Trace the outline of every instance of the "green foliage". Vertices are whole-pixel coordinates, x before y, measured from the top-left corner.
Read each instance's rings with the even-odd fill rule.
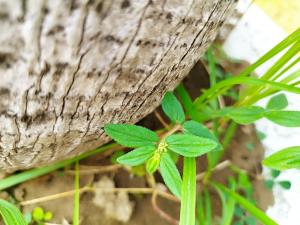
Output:
[[[207,127],[200,123],[192,120],[188,121],[186,121],[183,125],[184,133],[206,138],[210,139],[217,142],[217,146],[212,150],[214,151],[219,151],[223,149],[223,147],[218,141],[218,139]]]
[[[24,214],[24,219],[26,223],[26,224],[30,224],[32,221],[32,216],[30,212],[28,212]]]
[[[153,153],[155,150],[155,146],[145,146],[133,150],[128,153],[121,156],[117,159],[117,163],[118,162],[121,164],[131,166],[136,166],[142,164],[148,160],[153,154]]]
[[[266,108],[270,110],[280,110],[284,109],[288,106],[288,102],[286,97],[285,94],[280,94],[273,96],[268,102]]]
[[[293,146],[295,147],[290,147],[282,150],[270,156],[263,160],[263,163],[264,165],[277,170],[297,169],[300,169],[300,146]]]
[[[289,190],[291,187],[291,182],[287,180],[281,180],[277,181],[279,180],[277,179],[281,172],[277,170],[271,170],[271,178],[264,181],[265,186],[269,189],[271,190],[275,185],[279,185],[281,188]]]
[[[257,134],[257,138],[261,141],[265,139],[266,138],[266,134],[260,131],[257,131],[256,134]]]
[[[232,198],[216,185],[213,185],[214,189],[215,188],[219,195],[222,203],[222,214],[221,223],[219,224],[226,225],[231,225],[234,217],[236,202],[234,198]],[[236,183],[234,179],[230,178],[229,181],[229,186],[230,190],[235,191],[236,189]]]
[[[275,169],[271,170],[271,175],[273,178],[277,178],[281,173],[281,171],[277,170],[273,170]]]
[[[181,197],[181,201],[180,220],[180,224],[178,225],[194,225],[195,223],[195,216],[196,194],[196,162],[195,158],[185,157],[184,158],[183,179]]]
[[[277,111],[274,110],[270,111],[266,111],[264,114],[266,118],[275,123],[282,126],[289,127],[300,127],[300,111]]]
[[[228,116],[229,117],[236,122],[240,124],[249,124],[254,122],[257,120],[262,118],[263,116],[264,110],[262,107],[256,106],[243,106],[245,107],[233,108],[233,109],[229,111]]]
[[[274,181],[270,179],[266,180],[265,179],[264,183],[267,189],[268,188],[270,190],[272,190],[274,186]]]
[[[112,164],[117,164],[118,163],[117,159],[126,153],[124,152],[126,151],[120,150],[115,152],[111,155],[110,160]]]
[[[279,184],[282,188],[289,190],[291,187],[291,182],[289,181],[280,181]]]
[[[129,147],[139,147],[155,145],[159,140],[159,139],[155,132],[143,127],[135,125],[121,124],[106,124],[104,128],[105,132],[118,143],[124,146]]]
[[[177,123],[175,122],[182,123],[183,123],[185,119],[185,115],[182,107],[180,103],[172,92],[167,92],[164,96],[163,100],[162,101],[162,108],[165,114],[169,117],[172,122]]]
[[[277,223],[267,216],[264,212],[259,209],[245,198],[221,184],[214,184],[218,187],[223,191],[229,195],[230,197],[234,198],[237,203],[238,203],[250,213],[263,224],[266,225],[278,225]]]
[[[206,138],[211,139],[215,141],[219,141],[217,139],[210,131],[207,127],[200,123],[192,120],[188,121],[186,121],[183,125],[184,132],[187,134],[189,134],[197,136]]]
[[[32,212],[31,216],[32,220],[38,224],[44,224],[44,222],[48,222],[52,220],[53,216],[53,213],[49,211],[45,212],[41,207],[35,207]],[[73,224],[75,225],[75,223]]]
[[[211,139],[200,137],[194,135],[184,134],[175,134],[167,137],[166,140],[169,149],[183,156],[188,157],[196,157],[204,154],[216,148],[218,144],[217,142]]]
[[[206,58],[210,75],[210,88],[197,97],[194,101],[181,83],[176,90],[186,112],[173,93],[167,92],[162,101],[163,110],[173,123],[167,127],[168,131],[160,139],[155,132],[141,126],[122,124],[108,124],[104,126],[105,133],[121,145],[135,149],[125,154],[120,151],[111,157],[112,164],[118,162],[124,165],[131,166],[132,173],[144,176],[146,171],[151,174],[159,170],[166,185],[173,194],[181,199],[180,225],[195,225],[196,171],[196,157],[207,154],[208,166],[203,181],[205,185],[202,192],[198,195],[200,208],[197,212],[199,225],[213,225],[211,199],[208,187],[213,187],[219,194],[222,204],[221,225],[239,224],[254,225],[257,220],[266,225],[275,225],[276,223],[255,206],[255,202],[253,198],[253,187],[247,174],[236,166],[232,165],[229,167],[236,173],[237,181],[228,177],[228,187],[212,182],[211,174],[224,153],[233,137],[238,124],[250,124],[261,118],[265,118],[279,125],[289,127],[300,127],[300,112],[283,110],[289,105],[284,94],[277,94],[282,91],[300,94],[299,82],[300,70],[285,75],[300,59],[297,55],[300,49],[300,28],[288,37],[238,75],[232,75],[225,72],[218,63],[218,58],[214,56],[214,49],[210,48],[207,53]],[[33,178],[40,176],[78,161],[86,157],[113,147],[117,147],[117,144],[111,144],[68,160],[46,167],[31,170],[0,180],[0,190],[7,188]],[[280,170],[293,168],[300,169],[300,147],[296,146],[281,151],[264,160],[265,165]],[[79,224],[79,175],[77,162],[76,167],[73,224]],[[265,73],[262,78],[250,77],[254,70],[267,61],[283,51],[283,53]],[[49,212],[45,212],[40,208],[34,211],[32,215],[33,220],[39,223],[50,220],[53,215]],[[288,190],[291,186],[289,181],[282,180],[276,181],[279,172],[272,171],[272,178],[266,181],[270,187],[276,184]],[[16,210],[10,206],[5,208],[0,204],[1,215],[10,219],[19,218],[17,212],[13,217],[6,208]],[[175,163],[180,156],[184,156],[183,176],[182,180]],[[253,104],[268,96],[273,96],[267,104],[266,109]],[[229,96],[236,101],[232,104],[223,106],[220,101],[223,96]],[[247,143],[247,148],[253,151],[253,143]],[[258,132],[258,137],[261,141],[265,136]],[[207,128],[205,123],[211,124],[211,130]],[[27,223],[15,223],[16,220],[9,225]],[[237,85],[242,85],[237,89],[233,88]],[[187,117],[192,120],[185,121]]]
[[[38,207],[34,208],[34,209],[32,213],[32,217],[34,221],[42,221],[44,218],[44,211],[41,207]]]
[[[27,225],[27,224],[22,214],[17,207],[10,203],[2,199],[0,199],[0,213],[5,224],[6,225]]]
[[[80,160],[96,154],[100,153],[109,149],[114,148],[119,145],[113,143],[111,144],[105,145],[90,151],[84,153],[80,155],[73,158],[64,160],[50,165],[48,166],[38,168],[27,170],[5,178],[0,180],[0,190],[3,190],[13,186],[32,179],[36,178],[54,171],[64,167],[72,164]]]
[[[160,171],[163,179],[165,183],[173,194],[179,198],[180,198],[181,195],[182,181],[180,174],[173,160],[169,154],[167,153],[163,153],[161,157],[160,166]]]
[[[149,174],[153,174],[158,168],[160,163],[160,158],[154,157],[155,156],[151,157],[147,162],[146,165],[146,169]]]
[[[53,213],[49,211],[47,212],[45,212],[44,216],[44,220],[47,221],[51,221],[53,217]]]

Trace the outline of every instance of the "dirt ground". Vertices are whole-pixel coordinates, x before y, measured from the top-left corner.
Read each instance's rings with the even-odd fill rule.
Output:
[[[80,212],[81,224],[86,225],[117,225],[121,224],[140,225],[164,225],[173,223],[164,219],[159,215],[164,212],[171,216],[173,219],[178,220],[179,214],[179,203],[158,197],[156,204],[153,205],[152,196],[148,194],[102,193],[84,192],[80,198]],[[268,205],[272,204],[272,193],[265,188],[261,174],[262,170],[260,162],[263,157],[263,149],[257,137],[255,130],[253,126],[244,126],[238,128],[234,139],[224,157],[223,160],[229,160],[234,164],[248,172],[255,190],[254,197],[260,208],[266,209]],[[81,174],[80,179],[81,187],[91,184],[98,185],[102,187],[136,187],[143,188],[148,187],[148,182],[144,177],[131,174],[125,169],[118,166],[108,167],[106,171],[96,172],[98,171],[110,165],[110,154],[99,154],[80,162],[81,169],[89,169],[89,173]],[[24,183],[15,188],[11,189],[7,192],[20,202],[60,193],[74,189],[74,173],[69,167],[64,170],[57,171],[39,178]],[[73,208],[73,195],[65,197],[61,196],[53,200],[48,200],[34,204],[27,205],[23,207],[23,212],[31,212],[33,208],[38,206],[47,211],[51,211],[54,216],[52,223],[63,224],[64,219],[68,221],[72,221]],[[209,82],[208,74],[203,66],[198,63],[188,77],[184,81],[185,86],[194,97],[198,95],[201,88],[208,86]],[[162,127],[154,112],[139,123],[152,129],[158,129]],[[227,177],[233,175],[230,169],[226,169],[217,171],[213,174],[213,179],[225,183]],[[221,203],[216,192],[211,192],[213,207],[215,215],[220,215],[221,209]],[[198,173],[201,173],[206,167],[206,159],[202,156],[198,161]],[[160,176],[156,175],[157,182],[162,182]],[[249,143],[251,144],[253,150],[249,151]],[[156,111],[161,114],[161,108]]]

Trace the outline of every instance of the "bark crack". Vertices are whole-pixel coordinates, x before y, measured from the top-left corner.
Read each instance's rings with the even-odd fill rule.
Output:
[[[72,73],[71,81],[69,87],[68,87],[66,92],[62,99],[62,108],[60,113],[59,116],[63,116],[63,112],[65,107],[66,99],[70,92],[75,81],[77,73],[79,72],[82,61],[84,57],[87,53],[89,51],[87,51],[81,55],[78,62],[77,66],[73,74]]]

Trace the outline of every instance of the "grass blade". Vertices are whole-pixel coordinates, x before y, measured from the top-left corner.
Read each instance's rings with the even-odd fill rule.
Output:
[[[0,199],[0,213],[5,224],[8,225],[27,225],[27,224],[24,219],[22,214],[17,207],[16,207],[12,204],[4,200]]]
[[[118,144],[112,143],[82,154],[71,159],[64,160],[45,167],[37,168],[25,171],[8,177],[1,180],[0,181],[0,190],[3,190],[29,180],[46,174],[56,170],[72,164],[77,161],[88,157],[98,153],[100,153],[109,149],[115,148],[120,146]]]
[[[269,217],[261,210],[259,209],[245,198],[221,184],[215,184],[217,183],[213,184],[218,187],[220,189],[225,193],[234,198],[236,202],[237,202],[246,210],[262,223],[262,224],[267,225],[278,225],[278,223],[277,223]]]
[[[211,201],[209,193],[207,189],[205,189],[204,192],[204,201],[205,209],[206,221],[206,225],[212,225],[212,214]]]
[[[236,202],[234,198],[228,198],[228,195],[221,190],[218,186],[214,185],[212,186],[215,188],[219,195],[222,203],[222,215],[221,224],[219,225],[231,225],[234,215],[234,211]],[[229,179],[230,184],[230,189],[233,191],[235,191],[236,187],[236,183],[233,178]]]
[[[198,225],[205,225],[205,220],[206,222],[205,218],[204,207],[203,201],[202,192],[199,192],[197,198],[197,206],[196,210],[197,214],[197,219]]]
[[[74,199],[73,218],[73,225],[79,225],[79,221],[80,207],[80,202],[79,183],[80,176],[79,175],[79,163],[80,162],[76,161],[75,166],[75,180],[74,184],[75,188]]]
[[[194,101],[194,105],[197,107],[201,107],[201,106],[204,102],[221,94],[225,91],[224,87],[231,87],[238,84],[242,84],[260,86],[267,86],[275,90],[281,90],[293,93],[300,94],[300,88],[299,88],[285,84],[278,82],[263,80],[252,77],[234,77],[229,79],[221,81],[211,88],[209,89]]]
[[[300,28],[299,28],[287,37],[282,41],[275,46],[273,48],[260,58],[254,63],[245,69],[239,76],[246,76],[248,75],[261,65],[267,61],[272,58],[280,52],[282,51],[295,42],[300,39]]]
[[[195,225],[195,216],[196,194],[196,159],[194,158],[184,157],[183,179],[181,199],[180,221],[180,225]]]

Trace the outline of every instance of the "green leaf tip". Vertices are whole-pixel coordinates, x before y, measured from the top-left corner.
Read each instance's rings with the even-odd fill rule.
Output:
[[[164,182],[173,194],[179,198],[180,198],[181,195],[182,181],[180,174],[173,160],[169,154],[167,153],[163,153],[161,157],[160,164],[160,172],[164,181]]]
[[[169,92],[167,92],[164,96],[162,102],[162,108],[165,114],[169,117],[171,121],[175,123],[177,122],[179,123],[183,123],[185,119],[185,115],[182,107],[181,104],[173,93]]]
[[[281,110],[287,107],[288,105],[288,101],[285,95],[286,94],[280,93],[282,94],[275,95],[271,98],[270,99],[267,104],[266,108],[270,110]]]
[[[216,141],[210,139],[188,134],[175,134],[171,135],[166,138],[166,142],[168,143],[168,149],[186,157],[196,157],[204,154],[216,148],[218,144]]]
[[[0,213],[4,222],[5,225],[27,225],[27,224],[22,214],[18,208],[9,202],[6,201],[2,199],[0,199]]]
[[[106,124],[104,128],[105,132],[109,136],[118,143],[124,146],[129,147],[140,147],[152,145],[156,145],[159,140],[159,139],[156,133],[144,127],[135,125],[123,124]]]
[[[262,164],[273,169],[280,170],[280,171],[290,169],[299,169],[300,171],[300,146],[292,146],[294,147],[290,147],[277,152],[263,160]]]
[[[284,111],[276,110],[272,110],[270,111],[266,111],[264,114],[265,117],[269,120],[278,125],[286,127],[300,127],[300,111]]]
[[[118,162],[121,164],[131,166],[135,166],[143,164],[146,161],[152,156],[155,149],[155,146],[145,146],[143,147],[137,148],[117,158],[117,162]]]

